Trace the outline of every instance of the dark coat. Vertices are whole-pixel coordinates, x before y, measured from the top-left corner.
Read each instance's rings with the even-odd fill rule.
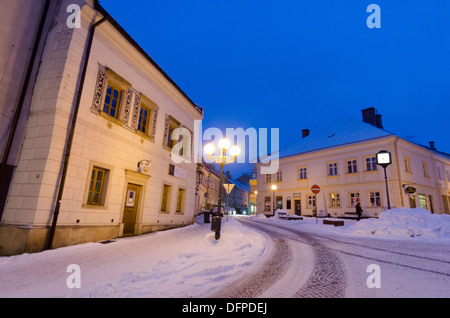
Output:
[[[362,215],[363,211],[359,203],[356,205],[356,213],[360,215],[361,213]]]

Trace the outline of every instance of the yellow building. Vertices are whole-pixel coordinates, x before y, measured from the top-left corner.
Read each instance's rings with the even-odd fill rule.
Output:
[[[314,209],[326,216],[341,217],[354,213],[356,203],[360,202],[364,211],[363,217],[375,217],[388,208],[388,194],[391,208],[400,207],[422,207],[434,213],[449,213],[450,199],[450,155],[436,150],[434,143],[424,146],[411,142],[383,129],[381,119],[374,108],[363,109],[363,121],[348,117],[344,117],[324,128],[316,131],[304,130],[301,140],[290,148],[279,151],[279,169],[275,174],[260,174],[261,163],[257,165],[257,208],[259,212],[263,211],[266,215],[272,215],[274,210],[278,208],[284,209],[293,214],[309,216],[313,214]],[[390,151],[393,163],[387,167],[387,192],[383,168],[376,164],[376,153],[382,150]],[[320,192],[316,195],[311,189],[314,184],[320,186]],[[276,185],[276,190],[272,190],[272,185]]]

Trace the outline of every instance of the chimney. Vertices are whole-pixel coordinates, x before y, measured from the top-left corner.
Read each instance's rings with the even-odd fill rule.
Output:
[[[363,121],[372,125],[378,128],[383,129],[382,120],[382,115],[379,115],[374,107],[370,107],[362,110]]]
[[[429,141],[429,148],[432,150],[436,150],[435,146],[435,142],[433,141]]]
[[[310,130],[308,129],[303,129],[302,132],[302,138],[304,138],[308,136],[309,136]]]

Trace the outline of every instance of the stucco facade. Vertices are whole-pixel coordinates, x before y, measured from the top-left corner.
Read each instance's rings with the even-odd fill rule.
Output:
[[[195,208],[196,168],[193,158],[193,136],[195,121],[203,119],[203,110],[192,102],[170,78],[159,67],[95,1],[60,1],[53,19],[53,25],[46,36],[46,42],[34,88],[22,149],[12,181],[0,229],[0,254],[5,255],[39,251],[45,248],[59,193],[62,173],[66,172],[53,246],[58,247],[87,242],[104,240],[126,235],[136,235],[162,229],[192,224]],[[183,163],[173,159],[176,138],[171,139],[171,134],[177,127],[188,133],[178,142],[183,144]],[[67,7],[74,4],[80,5],[81,28],[69,28]],[[70,124],[78,101],[79,106],[75,127]],[[98,23],[89,48],[89,35],[94,23]],[[85,79],[79,97],[80,79],[84,72]],[[83,65],[89,49],[89,59],[84,70]],[[67,170],[63,164],[67,158]]]
[[[450,156],[432,148],[418,145],[365,123],[359,124],[354,122],[348,123],[342,120],[342,125],[338,124],[329,130],[318,132],[318,136],[312,133],[299,140],[299,144],[305,144],[305,148],[299,147],[300,152],[279,157],[279,171],[272,175],[265,175],[260,173],[261,164],[258,165],[257,186],[257,211],[272,216],[274,207],[288,210],[290,214],[312,216],[314,208],[325,216],[342,217],[347,212],[355,212],[355,203],[360,202],[366,217],[378,217],[382,211],[388,208],[387,196],[388,194],[391,208],[400,207],[423,207],[434,213],[449,213],[450,185]],[[375,154],[382,150],[388,150],[392,156],[392,164],[387,167],[388,192],[387,194],[383,168],[376,165]],[[311,189],[314,184],[320,186],[320,192],[316,196]],[[405,190],[410,185],[416,189],[416,194],[408,194]],[[272,185],[276,185],[276,191],[272,190]],[[345,129],[346,123],[350,129]],[[332,142],[333,137],[338,141]],[[349,139],[348,136],[357,136]]]

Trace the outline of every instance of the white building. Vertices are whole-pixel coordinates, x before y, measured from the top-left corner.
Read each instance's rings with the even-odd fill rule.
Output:
[[[0,234],[0,255],[7,255],[40,251],[48,247],[49,239],[53,248],[86,242],[106,240],[126,235],[136,235],[162,229],[192,224],[195,210],[196,168],[193,158],[193,136],[195,121],[203,119],[203,109],[196,105],[95,0],[63,0],[58,1],[32,1],[45,26],[37,41],[40,51],[32,66],[37,75],[31,82],[23,106],[30,113],[22,116],[24,139],[16,138],[14,146],[22,150],[8,160],[11,173],[6,201],[1,219]],[[19,6],[12,4],[2,8],[2,15],[16,16],[32,5],[29,0]],[[71,15],[69,7],[75,5],[81,9],[79,27],[70,23]],[[36,28],[37,20],[23,27],[23,37]],[[6,35],[3,28],[2,35],[20,41],[10,30]],[[184,134],[181,138],[171,133],[179,127]],[[185,161],[174,160],[173,153],[181,156]]]
[[[257,187],[257,210],[271,216],[275,207],[288,210],[290,214],[313,215],[314,209],[332,217],[340,217],[355,210],[356,203],[360,202],[364,211],[363,216],[377,217],[384,210],[388,208],[388,195],[391,207],[423,207],[434,213],[450,213],[450,155],[436,150],[433,142],[427,147],[413,143],[383,129],[381,122],[381,116],[376,114],[374,107],[363,110],[363,121],[348,117],[342,118],[320,130],[312,131],[305,129],[298,143],[287,149],[279,151],[279,170],[273,175],[260,173],[261,164],[258,164]],[[377,166],[375,156],[381,150],[388,150],[392,156],[392,164],[387,167],[388,193],[386,191],[383,167]],[[320,186],[320,192],[316,196],[311,189],[314,184]],[[416,192],[412,194],[405,191],[408,186],[415,188]],[[272,190],[272,185],[276,185],[276,191]]]

